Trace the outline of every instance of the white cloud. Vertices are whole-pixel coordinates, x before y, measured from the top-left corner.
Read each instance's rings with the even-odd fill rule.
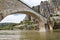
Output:
[[[22,20],[23,22],[23,20],[26,16],[26,14],[12,14],[14,15],[9,15],[3,19],[0,23],[20,23]]]

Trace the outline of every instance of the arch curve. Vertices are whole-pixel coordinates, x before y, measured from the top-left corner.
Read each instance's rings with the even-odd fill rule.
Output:
[[[20,13],[29,15],[34,17],[38,19],[39,21],[39,27],[41,32],[45,32],[45,24],[46,22],[44,17],[43,17],[39,14],[31,10],[23,9],[25,8],[21,9],[20,8],[18,9],[8,9],[3,11],[3,13],[7,13],[5,15],[5,17],[12,14]]]

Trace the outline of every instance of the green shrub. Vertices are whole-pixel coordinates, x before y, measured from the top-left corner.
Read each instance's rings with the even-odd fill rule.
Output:
[[[14,26],[14,24],[10,24],[6,26],[0,26],[0,30],[13,30]]]

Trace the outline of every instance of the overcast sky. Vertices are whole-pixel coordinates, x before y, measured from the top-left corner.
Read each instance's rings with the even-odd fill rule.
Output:
[[[26,16],[26,14],[12,14],[14,15],[9,15],[3,19],[0,23],[20,23],[22,20],[23,22],[23,20]]]
[[[33,6],[39,5],[41,1],[47,1],[45,0],[20,0],[22,1],[28,5],[32,7]]]

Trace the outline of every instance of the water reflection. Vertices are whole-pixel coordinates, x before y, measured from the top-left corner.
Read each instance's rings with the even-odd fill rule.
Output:
[[[60,31],[59,30],[57,31],[48,32],[44,32],[32,31],[21,31],[20,34],[21,38],[20,36],[20,40],[60,40]]]

